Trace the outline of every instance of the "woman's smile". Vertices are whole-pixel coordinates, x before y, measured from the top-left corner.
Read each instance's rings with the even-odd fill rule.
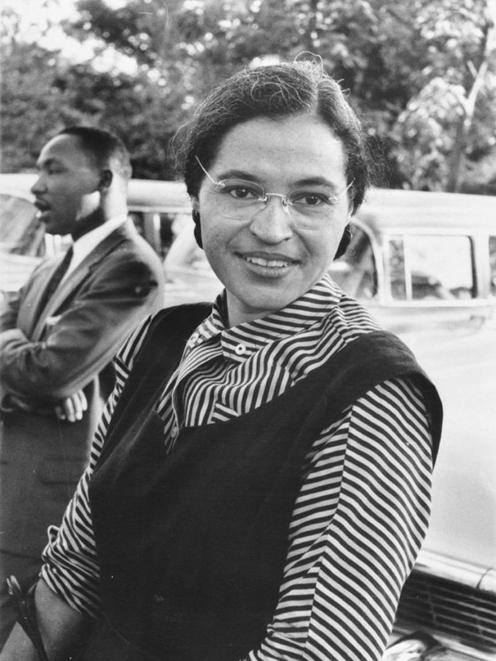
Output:
[[[291,258],[285,255],[262,252],[250,252],[238,253],[239,257],[256,272],[271,277],[276,277],[280,275],[286,275],[290,268],[298,263],[297,260]]]
[[[339,245],[349,214],[349,200],[345,194],[331,207],[316,205],[321,212],[316,214],[315,209],[289,208],[281,202],[280,197],[293,194],[305,185],[307,190],[343,190],[346,186],[345,159],[342,143],[321,119],[312,115],[302,114],[275,121],[265,118],[257,118],[237,125],[226,133],[194,203],[200,215],[202,240],[209,263],[225,287],[230,326],[265,316],[288,305],[309,290],[326,273]],[[273,191],[269,204],[252,204],[252,196],[237,198],[250,200],[246,206],[236,208],[234,214],[226,212],[226,204],[230,207],[234,198],[226,194],[226,184],[216,185],[216,181],[234,176],[233,171],[266,190]],[[237,186],[236,191],[244,193],[252,184],[247,182],[245,187]],[[305,197],[312,202],[319,197],[308,192]]]

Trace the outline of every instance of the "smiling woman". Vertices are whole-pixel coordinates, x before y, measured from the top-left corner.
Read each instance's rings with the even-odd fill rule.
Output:
[[[277,121],[265,118],[256,118],[235,126],[224,136],[212,168],[212,176],[225,184],[221,190],[206,176],[192,204],[200,215],[202,242],[207,258],[218,278],[225,284],[229,323],[233,325],[258,318],[287,305],[308,290],[324,275],[336,253],[350,213],[348,196],[341,193],[346,189],[345,158],[342,144],[321,119],[304,113],[293,115]],[[232,173],[264,189],[284,191],[282,199],[279,192],[258,206],[244,199],[254,200],[254,196],[244,183],[233,190]],[[341,195],[331,204],[324,202],[340,191]],[[301,200],[319,200],[320,204],[301,204]],[[299,202],[289,205],[283,202],[285,196]]]
[[[57,533],[52,530],[34,600],[43,640],[51,661],[68,657],[94,631],[85,658],[112,661],[172,658],[176,661],[250,661],[348,659],[379,661],[387,644],[402,586],[412,568],[427,527],[430,505],[431,474],[440,436],[441,406],[436,390],[405,345],[392,334],[381,330],[361,305],[336,286],[327,273],[331,261],[346,250],[350,217],[359,208],[368,184],[368,164],[360,125],[337,83],[311,64],[299,62],[248,69],[223,82],[198,108],[189,126],[177,138],[186,183],[193,205],[195,235],[225,289],[212,305],[181,306],[162,311],[135,331],[114,361],[118,379],[94,441],[90,462]],[[1,661],[30,660],[31,644],[18,628],[2,653]]]

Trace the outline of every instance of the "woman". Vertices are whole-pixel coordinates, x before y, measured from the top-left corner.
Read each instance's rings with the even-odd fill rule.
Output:
[[[380,330],[365,310],[338,288],[326,274],[331,261],[346,249],[349,219],[362,202],[369,177],[360,125],[337,84],[310,64],[294,63],[246,70],[223,83],[203,102],[182,138],[181,153],[186,184],[193,203],[196,236],[225,291],[212,306],[186,306],[162,312],[134,333],[115,361],[119,379],[95,439],[91,461],[59,530],[52,530],[35,599],[41,633],[50,659],[63,659],[85,638],[91,617],[104,622],[101,636],[88,658],[197,660],[352,659],[363,661],[380,659],[389,637],[401,588],[413,565],[426,530],[429,515],[431,470],[440,434],[441,407],[436,392],[402,342]],[[17,628],[1,659],[30,659],[31,644]]]

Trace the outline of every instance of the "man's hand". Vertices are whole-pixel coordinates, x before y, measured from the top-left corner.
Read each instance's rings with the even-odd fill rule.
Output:
[[[88,408],[87,400],[84,392],[81,390],[62,400],[59,404],[55,406],[55,413],[58,419],[70,422],[75,422],[82,419],[84,413]]]
[[[87,400],[84,392],[81,390],[60,401],[53,409],[49,407],[44,410],[45,414],[49,414],[51,410],[55,413],[56,417],[61,420],[73,423],[82,419],[84,413],[88,408]],[[32,413],[40,411],[39,407],[35,406],[25,398],[10,393],[4,399],[2,403],[2,409],[5,411],[19,410]]]

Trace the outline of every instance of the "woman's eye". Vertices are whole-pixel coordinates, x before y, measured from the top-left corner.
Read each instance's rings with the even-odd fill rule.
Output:
[[[329,196],[319,193],[304,192],[292,196],[292,202],[299,205],[306,206],[319,206],[323,204],[329,203]]]
[[[244,184],[226,184],[223,190],[233,198],[237,200],[249,200],[258,199],[260,195],[258,190],[252,187],[248,186]]]

